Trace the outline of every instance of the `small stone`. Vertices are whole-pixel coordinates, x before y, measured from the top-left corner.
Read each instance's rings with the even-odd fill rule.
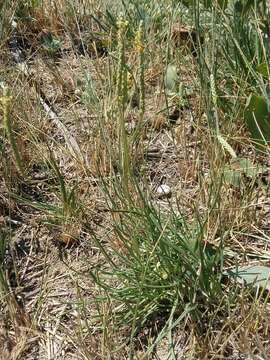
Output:
[[[169,198],[171,195],[171,189],[168,185],[164,184],[161,185],[157,187],[159,188],[156,189],[156,193],[158,198]]]
[[[129,135],[133,133],[135,131],[136,127],[136,123],[135,121],[131,121],[125,124],[126,131]]]

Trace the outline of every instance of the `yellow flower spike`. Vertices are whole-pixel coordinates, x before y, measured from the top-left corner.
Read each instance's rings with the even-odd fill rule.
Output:
[[[9,88],[5,86],[2,86],[3,91],[3,95],[0,99],[0,103],[2,104],[3,118],[3,124],[5,131],[7,137],[10,143],[14,156],[16,165],[18,169],[21,174],[24,174],[24,168],[19,150],[18,151],[16,140],[14,135],[11,121],[10,116],[10,111],[12,99],[11,93]]]
[[[129,72],[127,75],[127,83],[128,89],[131,89],[133,85],[134,81],[133,82],[133,77]]]
[[[137,52],[139,53],[143,53],[144,51],[143,34],[143,23],[141,20],[138,31],[136,33],[134,41],[134,46]]]
[[[122,16],[117,22],[118,32],[119,35],[123,34],[126,29],[127,29],[129,22],[127,20],[123,20]]]
[[[3,111],[5,112],[9,112],[10,106],[12,99],[12,97],[10,93],[10,89],[8,87],[4,86],[3,89],[3,95],[0,99],[1,105],[2,103]]]

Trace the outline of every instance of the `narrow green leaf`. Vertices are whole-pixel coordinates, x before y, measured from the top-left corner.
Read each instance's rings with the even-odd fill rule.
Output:
[[[207,9],[217,4],[221,9],[225,9],[228,5],[228,0],[217,0],[215,4],[213,0],[201,0],[201,2],[206,9]]]
[[[222,9],[226,9],[228,5],[228,0],[218,0],[217,2],[220,8]]]

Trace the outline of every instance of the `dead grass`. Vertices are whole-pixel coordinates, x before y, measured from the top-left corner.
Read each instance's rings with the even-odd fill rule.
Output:
[[[17,29],[12,29],[10,23],[6,24],[5,44],[0,47],[1,63],[0,80],[9,86],[13,97],[11,115],[14,135],[28,176],[22,177],[18,171],[2,125],[0,131],[2,158],[0,165],[0,224],[9,235],[3,262],[5,285],[1,291],[0,312],[0,359],[7,359],[151,359],[174,359],[170,347],[174,343],[175,359],[267,359],[269,355],[269,313],[268,294],[261,295],[258,301],[248,289],[225,287],[224,298],[217,300],[216,308],[206,312],[198,325],[188,316],[154,346],[151,356],[147,351],[157,340],[165,320],[160,313],[132,337],[130,325],[119,326],[116,317],[117,303],[99,288],[89,274],[106,263],[102,246],[109,254],[115,247],[124,252],[111,224],[121,221],[121,211],[126,208],[123,202],[114,213],[109,205],[108,194],[118,203],[112,179],[118,176],[118,147],[116,131],[115,97],[117,54],[113,45],[115,30],[110,33],[103,31],[91,17],[74,12],[79,4],[61,1],[50,7],[46,2],[41,6],[25,9],[36,21],[19,18]],[[228,255],[225,266],[229,268],[238,263],[269,262],[269,200],[268,187],[248,180],[242,190],[222,181],[222,168],[228,161],[228,154],[212,137],[205,119],[194,57],[187,49],[177,64],[180,70],[182,86],[191,89],[182,107],[178,103],[167,113],[167,100],[163,88],[167,39],[162,43],[156,41],[151,29],[145,76],[145,125],[135,172],[139,183],[145,187],[149,196],[158,208],[166,215],[171,209],[180,210],[191,222],[195,214],[205,215],[206,220],[204,240],[215,247],[223,235]],[[268,157],[259,157],[241,128],[230,128],[230,143],[253,161],[261,161],[268,165]],[[18,40],[26,59],[28,74],[23,73],[11,54],[10,43],[11,38]],[[130,101],[126,117],[127,128],[131,135],[139,118],[139,109]],[[44,48],[42,40],[48,33],[61,41],[60,49],[51,53]],[[139,77],[136,50],[129,45],[126,56],[134,77]],[[97,2],[86,2],[93,14],[102,22],[104,8]],[[169,185],[172,195],[171,199],[157,197],[156,188],[162,184]],[[186,33],[176,21],[171,33],[173,42],[176,30],[185,36],[181,41],[186,49]],[[130,82],[129,94],[136,94],[136,83]],[[174,55],[181,51],[179,43],[174,43]],[[102,296],[108,297],[104,303],[97,300]],[[96,238],[101,239],[102,247],[96,242]],[[13,2],[13,10],[19,3]]]

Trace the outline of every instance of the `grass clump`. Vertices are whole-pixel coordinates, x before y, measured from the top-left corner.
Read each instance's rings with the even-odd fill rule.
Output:
[[[205,232],[204,225],[198,220],[189,221],[182,216],[171,211],[167,215],[157,210],[155,206],[143,198],[141,207],[131,206],[119,212],[112,207],[111,212],[116,212],[118,221],[114,223],[114,236],[111,240],[113,244],[109,254],[113,261],[111,269],[106,268],[91,272],[94,279],[105,291],[109,298],[116,300],[119,305],[119,310],[114,314],[114,318],[119,316],[119,321],[126,324],[135,322],[136,331],[144,326],[157,315],[167,317],[170,313],[174,318],[186,311],[194,322],[202,320],[203,313],[214,307],[222,292],[223,250],[221,241],[219,246],[215,247],[207,243],[205,239]]]

